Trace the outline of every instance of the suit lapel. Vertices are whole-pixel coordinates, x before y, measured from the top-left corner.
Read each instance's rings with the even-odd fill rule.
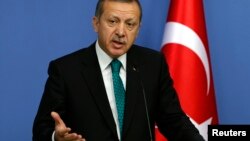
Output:
[[[94,100],[96,101],[96,105],[97,105],[100,111],[108,125],[111,129],[114,134],[117,134],[116,130],[116,126],[114,121],[112,113],[108,99],[105,88],[101,72],[98,62],[97,57],[95,50],[95,46],[94,44],[89,47],[83,56],[85,57],[82,59],[84,67],[82,71],[85,80],[86,80],[88,87],[89,87]]]
[[[138,71],[137,69],[138,65],[137,66],[136,56],[131,52],[132,48],[131,48],[129,53],[127,55],[127,72],[126,91],[126,95],[125,106],[124,121],[123,136],[125,136],[129,128],[131,122],[134,115],[135,109],[137,102],[138,96],[140,95],[141,91],[141,89]]]

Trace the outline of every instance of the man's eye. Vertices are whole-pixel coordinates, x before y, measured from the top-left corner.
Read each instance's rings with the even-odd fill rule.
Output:
[[[133,24],[131,23],[127,23],[128,26],[133,26]]]
[[[108,20],[108,24],[111,25],[111,26],[116,24],[117,22],[114,20]]]
[[[127,27],[130,29],[134,28],[135,24],[136,23],[127,23]]]

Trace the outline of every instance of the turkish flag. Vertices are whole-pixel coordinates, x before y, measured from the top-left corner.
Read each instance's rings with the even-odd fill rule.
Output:
[[[162,46],[161,50],[164,54],[167,62],[169,66],[171,76],[174,81],[174,86],[177,92],[182,107],[185,113],[189,116],[191,120],[198,129],[203,137],[207,140],[207,129],[209,124],[218,124],[218,118],[217,114],[215,96],[212,72],[210,60],[209,49],[206,28],[204,13],[203,2],[202,0],[171,0],[170,3],[169,11],[165,28]],[[157,136],[160,134],[156,128],[156,135],[157,141],[163,141],[162,136]]]

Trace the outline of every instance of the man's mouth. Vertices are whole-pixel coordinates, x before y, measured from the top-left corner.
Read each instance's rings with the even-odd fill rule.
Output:
[[[124,40],[120,39],[114,39],[112,40],[114,47],[119,48],[120,48],[126,44],[126,42]]]
[[[114,40],[113,41],[114,43],[119,44],[123,44],[125,43],[120,41]]]

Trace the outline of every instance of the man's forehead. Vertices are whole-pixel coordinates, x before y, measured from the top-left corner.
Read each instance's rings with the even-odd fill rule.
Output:
[[[114,3],[116,4],[109,3],[111,4],[104,5],[103,12],[105,14],[116,16],[118,16],[116,17],[127,15],[125,16],[130,16],[134,17],[138,16],[138,17],[140,16],[140,12],[139,8],[136,4],[134,5],[130,3],[118,2]]]

